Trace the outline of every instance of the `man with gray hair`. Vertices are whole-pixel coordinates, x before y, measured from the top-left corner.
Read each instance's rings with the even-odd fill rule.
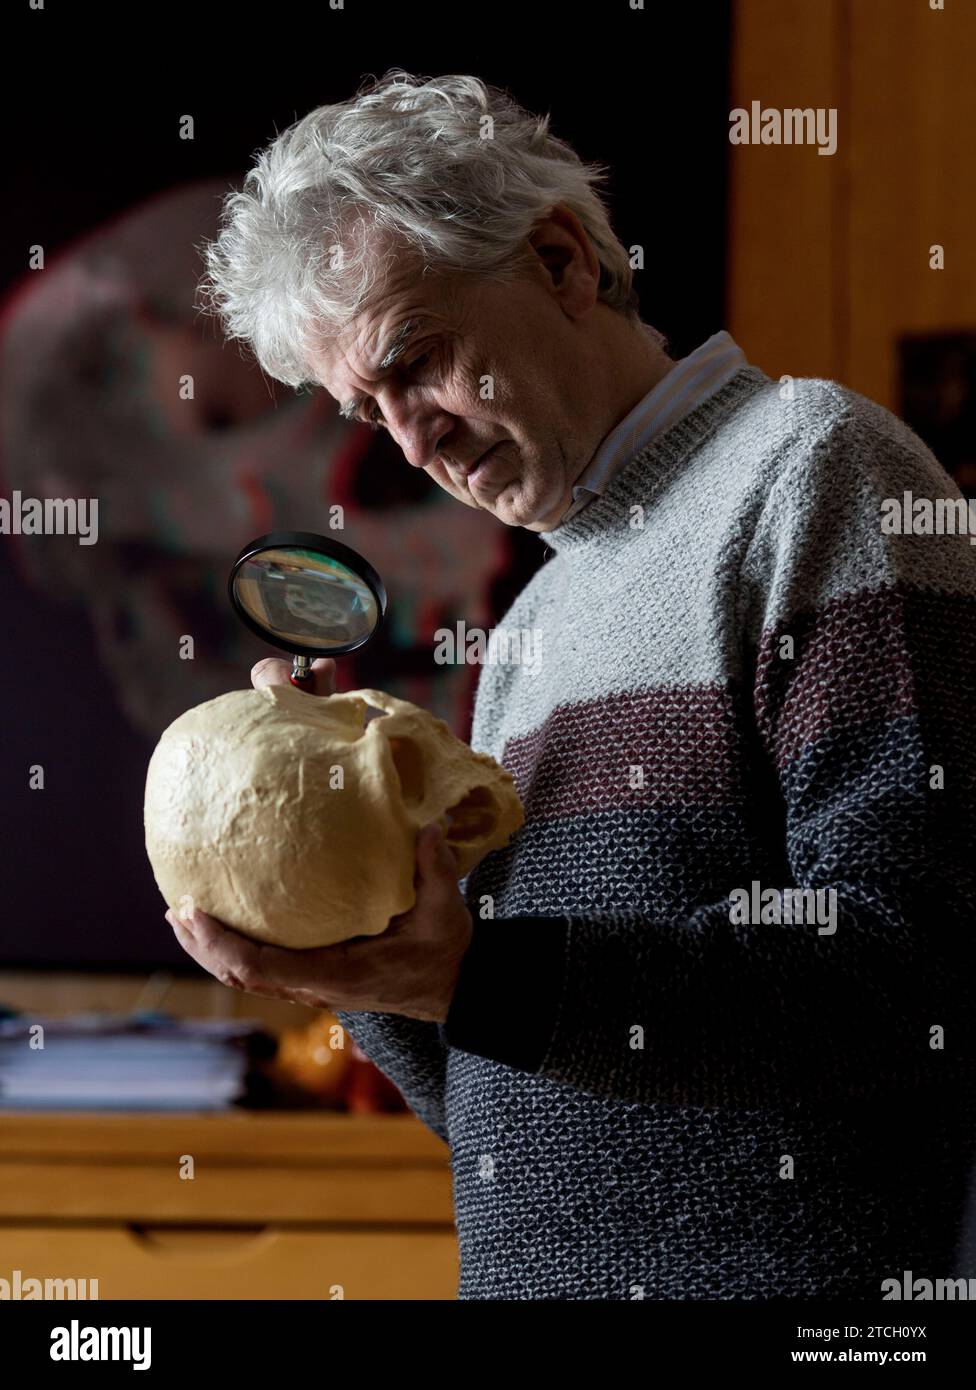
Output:
[[[507,95],[467,75],[424,80],[396,70],[342,104],[319,108],[278,137],[227,201],[221,236],[207,248],[206,301],[276,379],[324,386],[346,416],[388,430],[407,458],[461,502],[541,534],[548,558],[512,606],[503,625],[544,632],[546,659],[530,678],[517,664],[487,664],[480,674],[471,741],[511,770],[527,811],[522,831],[457,885],[450,853],[433,830],[418,837],[418,904],[380,936],[301,954],[259,947],[200,913],[173,925],[184,948],[222,981],[330,1008],[451,1150],[463,1299],[881,1299],[883,1281],[903,1271],[953,1273],[976,1117],[969,982],[972,978],[974,723],[959,696],[973,686],[976,553],[963,538],[883,535],[878,516],[885,497],[959,494],[922,442],[883,408],[828,380],[770,381],[722,331],[676,363],[658,333],[641,322],[629,264],[596,189],[601,175]],[[776,908],[828,894],[832,928]],[[254,669],[255,685],[287,680],[287,665],[271,659]],[[334,689],[334,662],[318,662],[318,693]]]

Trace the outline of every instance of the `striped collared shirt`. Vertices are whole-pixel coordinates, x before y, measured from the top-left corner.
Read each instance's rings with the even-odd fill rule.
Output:
[[[668,372],[606,437],[572,489],[574,499],[558,524],[568,520],[604,491],[612,477],[650,442],[724,386],[736,372],[748,364],[746,357],[727,331],[722,330],[714,334],[687,356],[677,362]]]

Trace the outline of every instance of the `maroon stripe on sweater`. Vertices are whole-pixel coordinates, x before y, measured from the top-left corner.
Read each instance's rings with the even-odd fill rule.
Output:
[[[757,661],[755,704],[758,726],[780,770],[796,758],[801,751],[830,730],[895,719],[916,712],[926,725],[952,720],[960,690],[973,687],[976,657],[969,642],[961,652],[959,634],[971,631],[975,606],[971,598],[893,586],[882,590],[844,595],[815,613],[801,615],[762,636]],[[793,657],[782,656],[782,637],[793,638]],[[919,686],[926,691],[925,706],[919,709],[916,691]],[[959,668],[961,662],[968,667],[968,677]]]
[[[573,816],[586,811],[653,805],[714,806],[742,799],[743,761],[731,694],[715,686],[614,693],[598,700],[559,705],[534,733],[507,742],[502,763],[512,774],[529,818]],[[643,768],[643,786],[630,787],[632,765]]]
[[[958,691],[976,688],[976,644],[959,640],[959,634],[973,631],[976,602],[964,596],[892,588],[844,596],[763,636],[757,657],[754,719],[779,771],[830,730],[887,722],[914,712],[920,715],[927,744],[946,752],[945,730],[956,728],[955,742],[976,738],[976,720],[959,725]],[[712,685],[611,693],[599,700],[557,705],[538,730],[507,742],[502,761],[513,777],[529,818],[572,817],[586,812],[645,806],[715,807],[741,804],[756,782],[755,751],[742,742],[754,716],[736,718],[737,695],[730,689]],[[782,636],[793,637],[793,659],[780,656]],[[644,785],[630,786],[632,766],[642,767]],[[926,695],[920,710],[916,703],[916,672]]]

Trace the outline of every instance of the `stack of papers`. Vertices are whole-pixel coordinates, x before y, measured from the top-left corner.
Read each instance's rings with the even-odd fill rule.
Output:
[[[256,1061],[274,1054],[275,1040],[247,1020],[183,1020],[157,1014],[129,1016],[83,1015],[65,1019],[19,1014],[0,1018],[0,1108],[106,1110],[217,1110],[247,1100]]]

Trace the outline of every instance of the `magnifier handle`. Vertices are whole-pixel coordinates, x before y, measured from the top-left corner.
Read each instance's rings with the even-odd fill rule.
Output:
[[[312,693],[314,689],[314,672],[312,668],[312,663],[309,657],[300,653],[295,653],[293,657],[292,670],[289,677],[291,683],[298,688],[308,693]]]

